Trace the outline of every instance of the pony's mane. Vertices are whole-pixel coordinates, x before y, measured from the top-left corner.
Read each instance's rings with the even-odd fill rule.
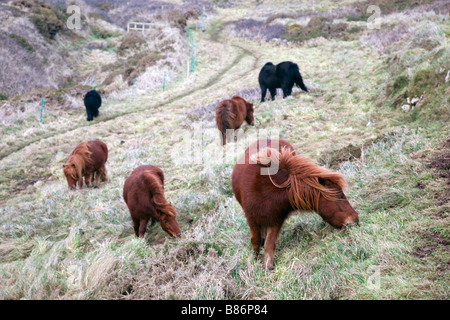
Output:
[[[91,153],[88,148],[87,142],[83,142],[76,147],[71,154],[68,159],[64,167],[64,172],[66,176],[70,176],[73,180],[78,180],[82,177],[82,173],[85,168],[87,163],[90,161],[90,157]]]
[[[328,180],[335,184],[342,189],[346,186],[344,179],[341,174],[319,166],[310,159],[306,157],[293,154],[293,150],[289,148],[283,147],[280,152],[272,148],[264,148],[250,157],[251,163],[256,163],[262,166],[269,166],[274,163],[278,165],[280,169],[285,169],[289,174],[288,179],[280,185],[276,184],[269,175],[270,179],[274,185],[279,188],[288,188],[290,202],[293,207],[299,210],[318,210],[319,203],[319,199],[321,195],[328,200],[332,201],[336,201],[340,190],[327,188],[319,182],[319,179]]]
[[[163,187],[160,181],[151,171],[145,170],[142,174],[146,184],[150,191],[152,195],[153,201],[155,205],[156,209],[162,213],[175,217],[176,216],[176,212],[173,206],[165,199]]]

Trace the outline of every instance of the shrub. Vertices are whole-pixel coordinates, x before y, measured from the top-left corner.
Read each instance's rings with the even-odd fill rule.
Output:
[[[113,9],[114,8],[113,4],[105,2],[101,2],[99,3],[95,6],[101,10],[105,11],[109,11]]]
[[[63,24],[52,10],[45,8],[40,8],[35,10],[35,14],[31,17],[31,20],[39,32],[45,37],[49,39],[53,39],[59,31],[63,28]]]
[[[124,37],[118,49],[118,54],[123,54],[126,50],[135,49],[142,45],[146,43],[146,42],[143,36],[140,32],[128,32]]]
[[[120,33],[121,32],[108,30],[99,26],[93,26],[91,29],[92,34],[95,38],[102,39],[106,39],[108,38],[120,36]]]

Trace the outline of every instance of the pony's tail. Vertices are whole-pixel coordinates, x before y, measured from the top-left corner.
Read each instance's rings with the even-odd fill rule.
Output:
[[[221,119],[221,131],[222,133],[223,145],[227,144],[226,143],[226,134],[227,126],[225,121],[222,117]]]
[[[227,135],[226,136],[226,131],[229,127],[229,123],[230,119],[235,117],[235,115],[231,113],[230,109],[230,102],[226,101],[228,102],[221,102],[223,103],[219,106],[218,113],[220,120],[220,128],[222,133],[223,145],[227,144],[226,143],[226,139]]]
[[[166,214],[170,216],[176,216],[176,212],[173,206],[166,200],[164,196],[164,192],[162,184],[158,177],[148,171],[144,171],[143,174],[144,179],[150,193],[157,212]]]
[[[100,178],[102,182],[104,182],[108,181],[107,175],[107,171],[105,165],[101,168],[100,173]]]
[[[308,92],[308,90],[304,83],[303,84],[303,80],[299,71],[298,66],[295,69],[295,82],[297,86],[303,90],[303,91]]]

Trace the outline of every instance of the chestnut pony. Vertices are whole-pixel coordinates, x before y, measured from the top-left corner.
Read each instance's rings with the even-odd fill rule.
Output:
[[[172,205],[165,200],[164,193],[164,176],[162,170],[156,166],[148,165],[143,165],[136,168],[126,180],[123,189],[123,196],[129,210],[133,223],[134,230],[136,237],[143,238],[149,221],[153,226],[155,220],[159,222],[163,230],[173,237],[179,236],[181,231],[175,218],[176,212]]]
[[[266,269],[273,269],[274,253],[277,239],[284,222],[293,211],[315,211],[327,222],[337,228],[344,228],[350,225],[359,223],[358,215],[348,201],[342,190],[345,185],[342,175],[319,166],[306,157],[296,155],[293,146],[286,140],[271,140],[267,139],[253,142],[238,161],[233,169],[232,178],[232,187],[234,195],[243,208],[250,231],[251,242],[256,258],[258,258],[261,245],[265,238],[263,263]],[[269,167],[274,167],[276,171],[269,172]]]
[[[222,101],[217,105],[216,110],[216,121],[217,127],[222,134],[222,141],[224,146],[226,143],[227,129],[238,129],[243,124],[244,120],[250,125],[254,125],[254,118],[253,116],[254,108],[253,104],[249,103],[241,97],[236,95],[232,97],[232,99]]]
[[[82,142],[71,153],[67,161],[63,166],[63,171],[68,183],[68,187],[75,190],[77,181],[80,189],[83,187],[83,177],[88,188],[93,181],[94,185],[94,188],[98,188],[99,178],[103,181],[107,181],[105,164],[108,157],[108,149],[105,143],[99,140]]]

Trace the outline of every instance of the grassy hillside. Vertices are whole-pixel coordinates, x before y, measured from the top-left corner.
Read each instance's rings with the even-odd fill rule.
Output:
[[[143,87],[132,96],[129,87],[112,89],[104,100],[99,117],[88,123],[83,107],[44,110],[44,124],[39,124],[40,98],[13,106],[10,100],[1,106],[0,145],[0,298],[8,299],[449,299],[449,227],[450,81],[446,81],[450,66],[448,6],[445,1],[415,1],[413,6],[404,1],[396,1],[397,7],[387,6],[387,1],[370,1],[381,8],[380,29],[368,29],[363,3],[354,1],[266,1],[214,1],[209,3],[206,32],[195,31],[195,19],[187,21],[194,31],[197,57],[195,71],[187,78],[185,72],[188,49],[179,51],[180,68],[164,91],[159,87]],[[346,195],[360,217],[361,225],[344,231],[334,229],[313,212],[292,216],[285,224],[278,240],[274,271],[264,272],[261,262],[254,260],[244,213],[232,193],[230,179],[235,161],[255,138],[277,135],[290,141],[297,150],[325,166],[342,172],[349,184]],[[130,217],[122,196],[123,183],[133,169],[142,164],[153,164],[162,168],[166,176],[165,195],[177,211],[183,237],[173,240],[156,224],[148,229],[145,239],[135,239]],[[98,188],[69,191],[61,167],[78,142],[101,138],[109,147],[108,171],[109,181]],[[268,60],[277,63],[286,60],[297,62],[310,94],[296,89],[291,97],[261,104],[257,78],[260,69]],[[245,138],[221,148],[219,133],[215,126],[214,113],[216,103],[237,93],[255,104],[255,128],[244,126]],[[106,49],[103,56],[83,59],[84,72],[89,72],[110,53]],[[117,71],[121,64],[110,60],[112,70]],[[183,5],[185,1],[166,1],[167,5]],[[422,96],[414,107],[406,101]],[[145,68],[152,76],[162,70]],[[186,1],[202,7],[203,1]],[[65,96],[80,100],[68,90]]]

